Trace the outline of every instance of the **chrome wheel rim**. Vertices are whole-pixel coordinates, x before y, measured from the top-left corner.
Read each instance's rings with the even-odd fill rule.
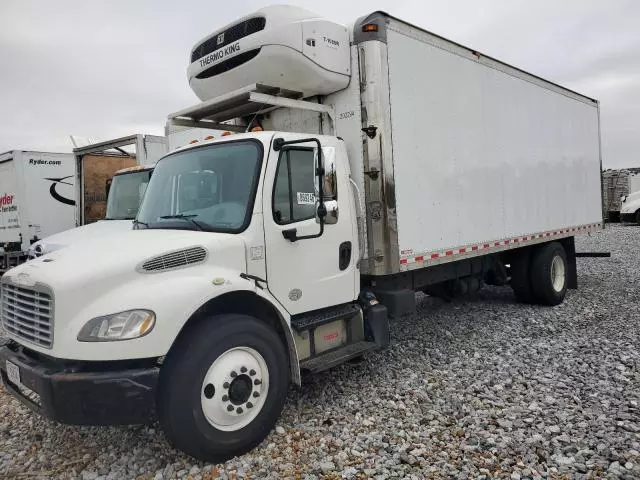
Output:
[[[555,256],[552,261],[551,268],[551,276],[552,286],[554,290],[558,293],[562,291],[565,285],[566,278],[566,272],[565,265],[563,259],[559,256]]]
[[[202,410],[208,422],[218,430],[227,431],[236,431],[246,426],[255,419],[263,407],[266,399],[269,387],[269,372],[265,361],[261,354],[251,347],[237,347],[226,351],[216,359],[205,374],[201,388],[201,402]]]

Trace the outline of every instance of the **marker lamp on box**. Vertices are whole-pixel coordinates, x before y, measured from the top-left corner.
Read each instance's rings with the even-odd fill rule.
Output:
[[[82,328],[77,337],[77,341],[88,342],[97,342],[120,341],[139,338],[149,333],[153,328],[155,324],[155,315],[153,311],[140,309],[138,310],[131,310],[94,318],[88,321]]]

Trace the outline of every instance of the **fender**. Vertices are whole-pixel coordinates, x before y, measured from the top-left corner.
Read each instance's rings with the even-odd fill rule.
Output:
[[[253,282],[245,281],[246,285],[239,283],[224,285],[212,295],[202,301],[190,311],[185,321],[181,322],[180,328],[175,337],[172,347],[182,333],[192,321],[196,321],[199,316],[207,311],[209,306],[237,292],[241,292],[253,295],[265,302],[270,306],[275,313],[280,324],[281,330],[284,335],[289,354],[291,376],[291,380],[296,386],[301,386],[301,377],[296,344],[291,330],[290,321],[290,315],[284,309],[266,289],[257,288]]]

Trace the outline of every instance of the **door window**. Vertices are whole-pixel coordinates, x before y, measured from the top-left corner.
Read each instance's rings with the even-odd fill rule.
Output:
[[[281,153],[277,169],[273,195],[273,214],[275,222],[282,225],[315,218],[315,205],[316,201],[315,188],[315,175],[314,150],[307,148],[286,148]]]

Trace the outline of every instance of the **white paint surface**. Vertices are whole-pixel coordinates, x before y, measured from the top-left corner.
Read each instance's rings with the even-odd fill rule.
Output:
[[[390,30],[388,40],[392,132],[399,247],[401,251],[424,252],[601,221],[598,113],[596,105],[547,89],[457,54]]]

